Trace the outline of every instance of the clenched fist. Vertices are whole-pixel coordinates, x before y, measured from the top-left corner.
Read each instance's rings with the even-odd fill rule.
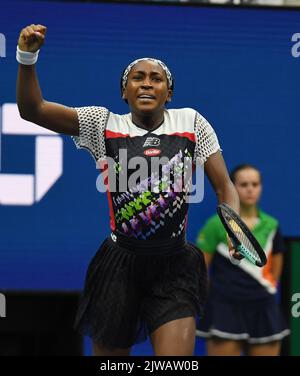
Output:
[[[33,24],[29,26],[28,26],[23,29],[22,30],[19,37],[18,44],[20,50],[34,53],[35,52],[40,49],[44,42],[47,29],[45,26],[39,24],[37,25]]]

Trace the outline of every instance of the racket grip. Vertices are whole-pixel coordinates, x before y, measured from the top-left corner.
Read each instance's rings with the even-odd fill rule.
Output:
[[[235,252],[235,250],[230,250],[229,253],[229,259],[231,263],[235,265],[239,265],[241,261],[242,260],[236,259],[238,258],[233,257],[233,255]]]

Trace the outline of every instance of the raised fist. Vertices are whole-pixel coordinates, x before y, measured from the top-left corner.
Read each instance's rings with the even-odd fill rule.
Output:
[[[44,42],[47,29],[45,26],[39,24],[37,25],[33,24],[29,26],[28,26],[23,29],[22,30],[19,37],[18,44],[20,50],[34,53],[35,52],[40,49]]]

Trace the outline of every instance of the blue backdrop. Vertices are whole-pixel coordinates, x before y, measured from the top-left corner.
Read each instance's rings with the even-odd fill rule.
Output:
[[[12,120],[4,114],[8,103],[15,103],[15,85],[17,70],[15,51],[19,31],[30,23],[40,23],[49,27],[46,42],[41,51],[37,69],[45,99],[73,106],[102,105],[117,113],[125,113],[128,109],[119,96],[119,77],[124,66],[137,57],[154,56],[166,62],[175,75],[175,90],[172,107],[193,107],[203,114],[215,127],[229,169],[242,162],[253,163],[261,169],[264,180],[264,190],[261,206],[280,220],[284,235],[300,235],[300,228],[297,213],[300,209],[298,201],[300,116],[299,108],[300,58],[292,57],[292,35],[299,31],[300,11],[211,8],[207,7],[112,4],[54,3],[0,1],[0,32],[6,38],[6,50],[0,58],[0,105],[3,110],[0,114],[0,153],[1,157],[0,178],[12,174],[35,175],[36,135],[11,134],[5,130]],[[63,136],[62,173],[42,198],[29,205],[0,204],[0,288],[32,289],[77,289],[82,287],[85,270],[90,259],[109,232],[108,208],[105,195],[96,191],[97,170],[93,161],[86,151],[78,152],[69,137]],[[188,239],[194,240],[199,229],[207,217],[215,212],[216,197],[206,180],[204,203],[190,205]],[[10,194],[20,191],[22,186],[12,182]],[[47,159],[55,158],[50,152]]]

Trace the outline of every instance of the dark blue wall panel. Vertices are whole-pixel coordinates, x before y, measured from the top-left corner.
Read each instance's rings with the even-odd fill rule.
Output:
[[[32,23],[40,23],[49,27],[46,42],[42,49],[37,67],[43,94],[46,99],[71,106],[102,105],[117,113],[127,113],[127,108],[119,96],[119,77],[124,66],[137,57],[154,56],[164,60],[173,72],[176,80],[172,107],[194,107],[210,121],[218,134],[229,169],[242,162],[254,163],[263,171],[264,189],[261,206],[280,220],[284,235],[300,235],[300,228],[297,213],[300,209],[298,194],[300,175],[299,162],[300,114],[299,109],[300,59],[292,56],[292,35],[299,30],[300,12],[284,10],[237,9],[124,4],[53,3],[1,1],[0,16],[0,32],[6,36],[6,57],[0,58],[0,106],[6,103],[15,103],[15,85],[17,69],[15,50],[20,28]],[[96,191],[97,169],[87,152],[77,152],[69,137],[63,136],[63,174],[40,201],[30,206],[0,205],[0,288],[71,289],[81,287],[88,262],[102,241],[109,233],[108,208],[105,195]],[[10,135],[2,134],[0,147],[1,159],[1,174],[34,174],[35,136]],[[193,240],[205,219],[215,211],[216,199],[206,180],[204,203],[190,205],[188,237]]]

